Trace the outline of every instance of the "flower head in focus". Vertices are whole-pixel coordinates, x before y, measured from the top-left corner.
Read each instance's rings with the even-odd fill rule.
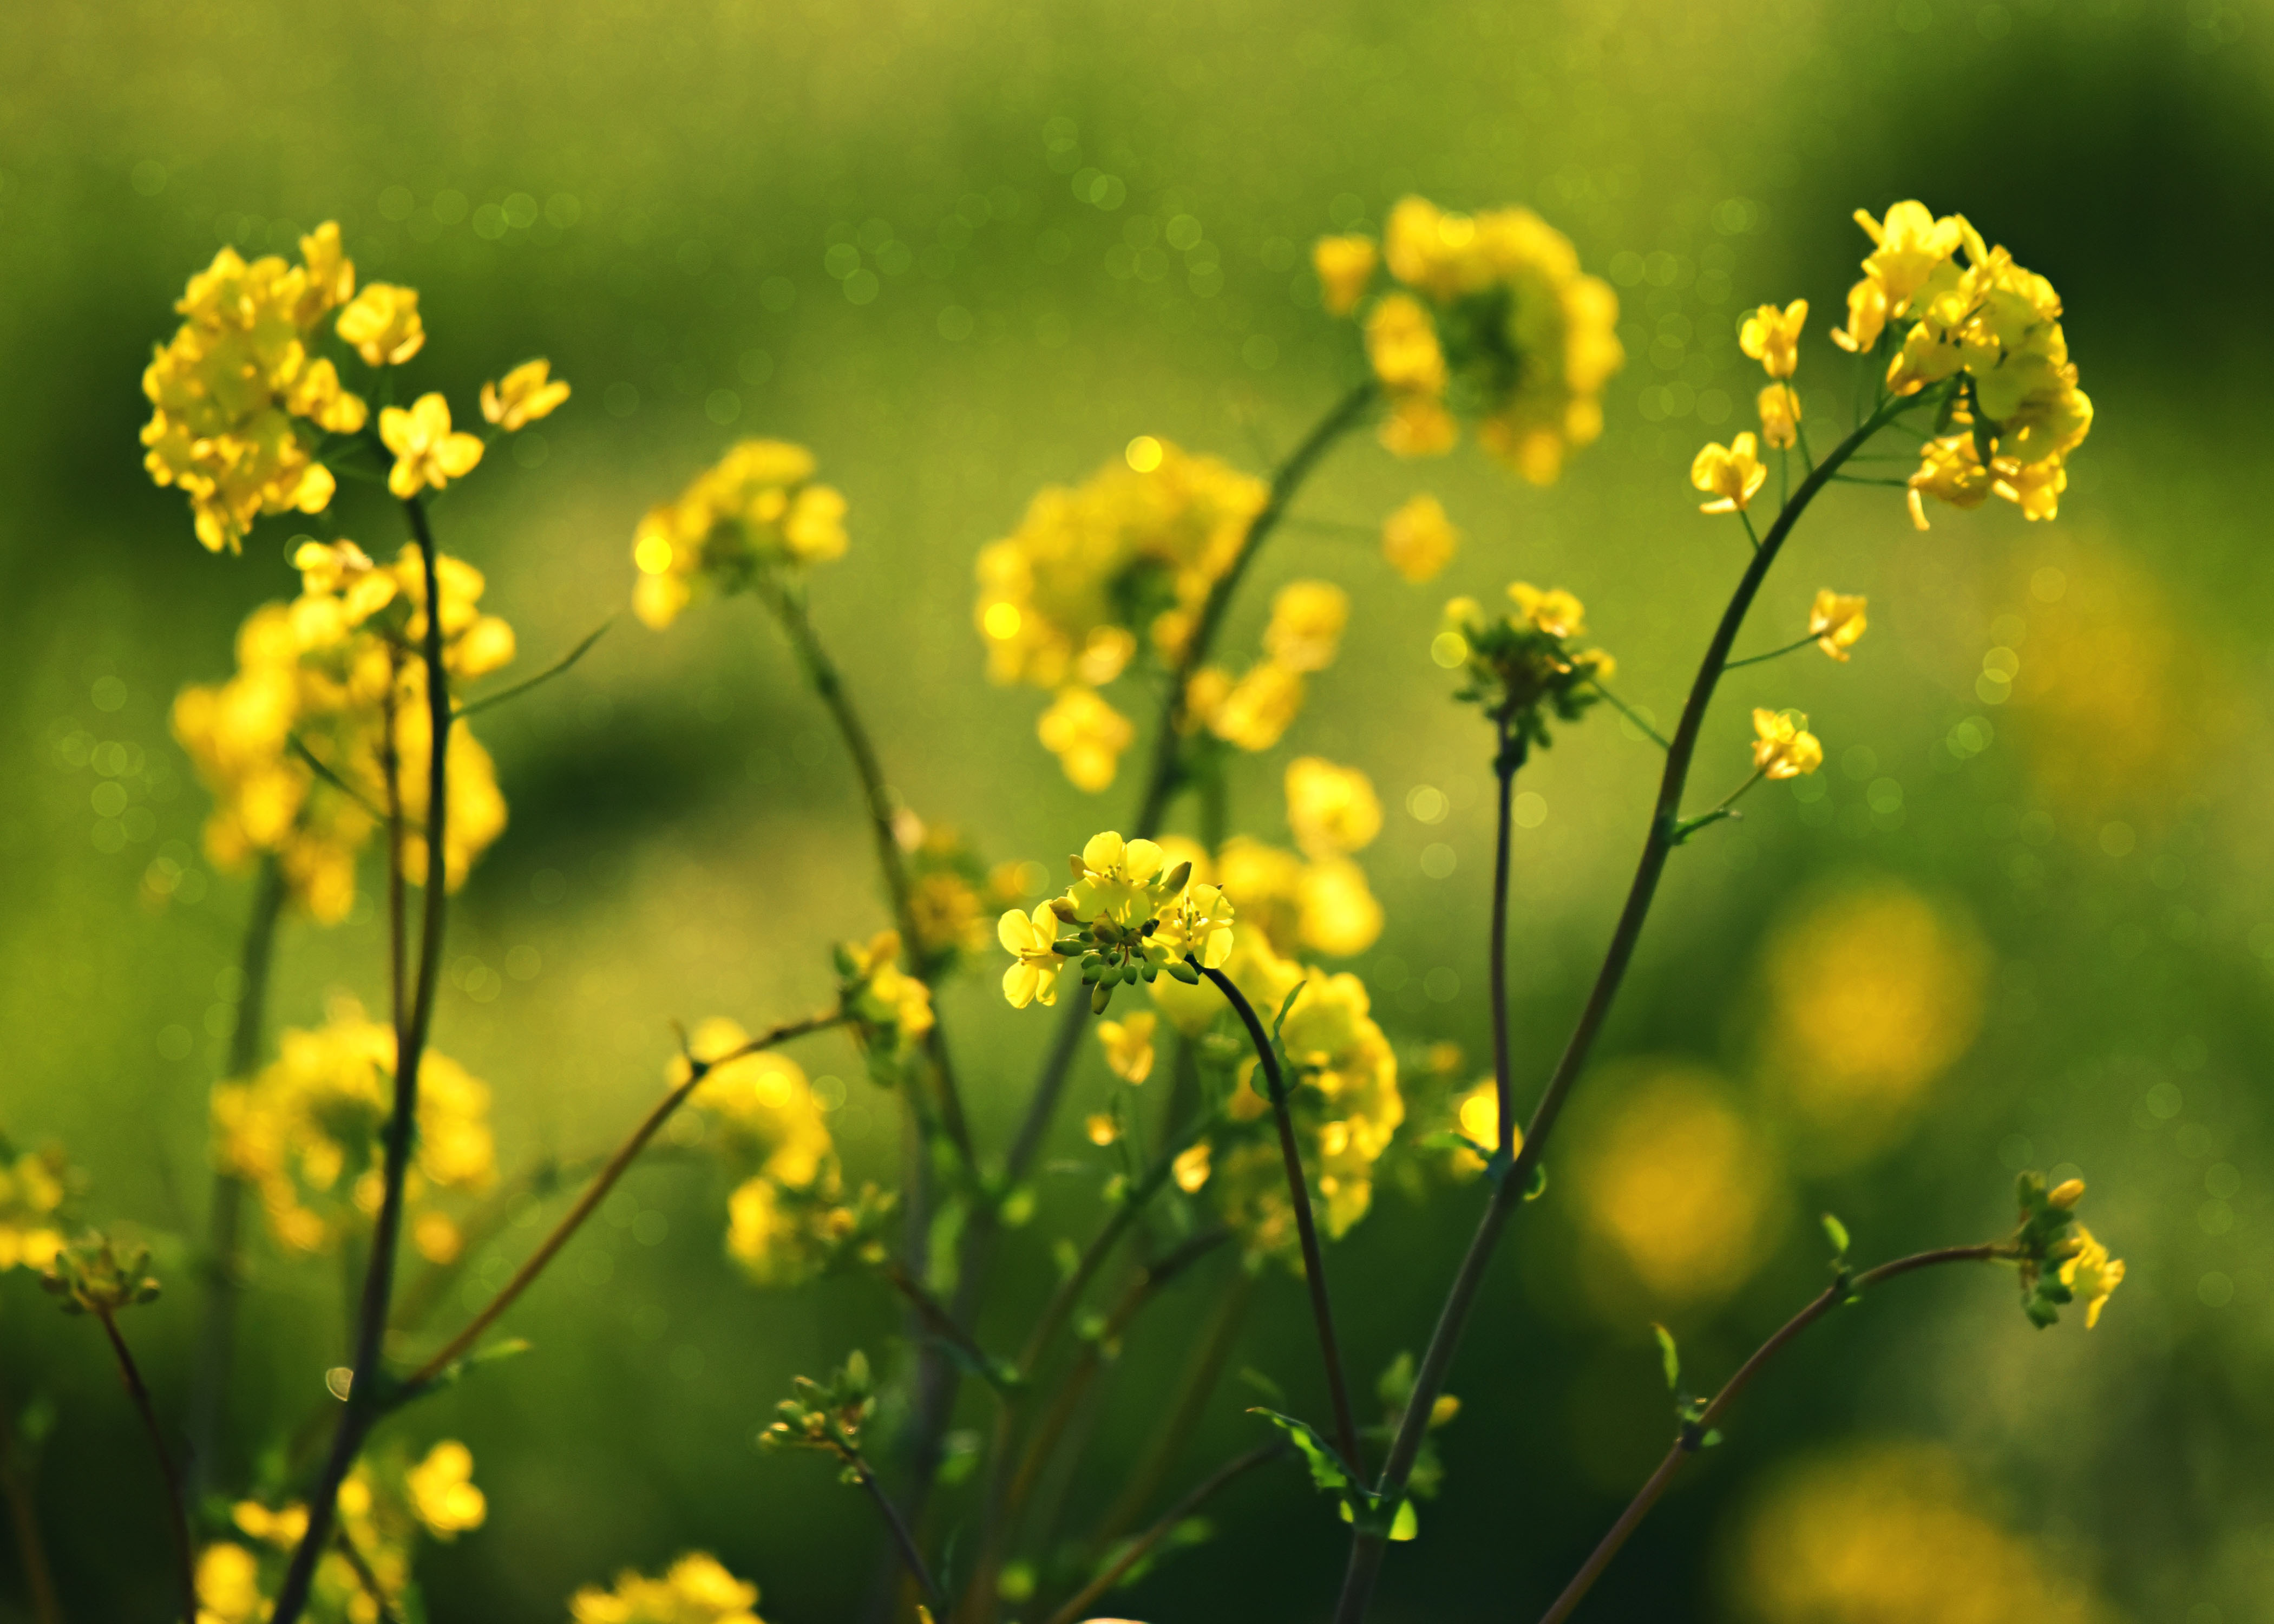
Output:
[[[1038,904],[1030,915],[1014,908],[1005,913],[998,923],[998,936],[1005,950],[1012,954],[1014,961],[1003,975],[1004,996],[1015,1008],[1025,1008],[1029,1003],[1055,1004],[1057,975],[1064,965],[1064,958],[1057,950],[1059,920],[1050,903]]]
[[[547,417],[570,396],[570,388],[567,381],[549,379],[549,362],[539,357],[511,369],[500,381],[484,383],[479,402],[484,419],[508,432],[516,432],[531,422]]]
[[[1383,557],[1404,579],[1419,585],[1440,574],[1457,553],[1462,538],[1436,497],[1425,493],[1413,496],[1389,515],[1382,528]]]
[[[2060,1266],[2059,1281],[2084,1304],[2087,1328],[2096,1327],[2105,1303],[2125,1277],[2125,1265],[2122,1259],[2112,1259],[2106,1246],[2095,1238],[2082,1222],[2076,1225],[2079,1250]]]
[[[1809,632],[1826,656],[1845,664],[1850,658],[1848,650],[1865,634],[1867,598],[1861,595],[1843,595],[1826,587],[1818,592],[1810,611]]]
[[[1815,772],[1824,761],[1821,742],[1808,730],[1806,715],[1790,710],[1781,711],[1756,708],[1751,714],[1756,738],[1751,749],[1756,771],[1772,780],[1788,779]]]
[[[1573,650],[1568,643],[1584,629],[1585,607],[1574,595],[1559,588],[1544,591],[1520,581],[1508,588],[1512,612],[1490,616],[1473,599],[1457,598],[1447,604],[1443,626],[1432,645],[1432,657],[1440,664],[1462,672],[1466,680],[1454,696],[1509,717],[1513,739],[1543,748],[1550,742],[1547,718],[1575,722],[1601,695],[1597,684],[1610,676],[1615,662],[1600,650]]]
[[[1176,979],[1196,984],[1200,966],[1220,966],[1231,949],[1232,907],[1215,886],[1193,882],[1191,861],[1168,866],[1163,846],[1148,839],[1126,840],[1116,831],[1095,835],[1070,861],[1074,881],[1067,890],[1027,915],[1009,911],[1000,921],[1001,941],[1016,960],[1004,977],[1004,995],[1015,1007],[1054,999],[1058,972],[1069,959],[1079,959],[1082,982],[1092,987],[1092,1011],[1103,1014],[1117,985],[1154,981],[1164,968]],[[1073,927],[1069,936],[1059,938],[1060,925]]]
[[[698,475],[676,500],[651,509],[636,528],[633,553],[639,576],[634,597],[634,609],[644,623],[658,629],[668,626],[699,589],[727,595],[750,589],[767,572],[835,560],[847,550],[845,500],[835,488],[815,482],[816,461],[806,448],[781,441],[753,439],[738,443],[716,464]]]
[[[1740,327],[1739,347],[1747,357],[1760,361],[1771,380],[1790,379],[1796,370],[1798,341],[1808,313],[1808,301],[1796,298],[1781,311],[1773,304],[1762,305],[1744,318]]]
[[[2088,1330],[2096,1327],[2105,1304],[2125,1278],[2126,1268],[2074,1214],[2085,1193],[2084,1181],[2072,1177],[2049,1189],[2044,1176],[2029,1170],[2016,1177],[2016,1194],[2021,1221],[2006,1253],[2019,1261],[2023,1312],[2041,1330],[2059,1321],[2060,1307],[2081,1302]]]
[[[410,409],[385,408],[379,416],[380,440],[397,459],[388,476],[388,489],[396,497],[407,500],[425,489],[443,490],[451,479],[467,475],[481,460],[484,447],[478,436],[454,431],[447,399],[436,391],[420,396]]]
[[[1758,458],[1756,437],[1750,432],[1737,433],[1728,446],[1709,442],[1695,456],[1690,475],[1694,487],[1712,499],[1700,505],[1700,512],[1712,515],[1736,512],[1745,509],[1766,481],[1767,470]]]

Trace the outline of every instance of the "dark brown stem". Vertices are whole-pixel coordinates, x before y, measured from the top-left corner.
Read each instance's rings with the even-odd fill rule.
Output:
[[[391,1605],[379,1578],[347,1528],[342,1525],[335,1532],[335,1545],[355,1575],[358,1583],[373,1602],[380,1624],[400,1624],[399,1616]]]
[[[38,1518],[29,1472],[31,1468],[21,1454],[12,1396],[0,1392],[0,1496],[5,1497],[13,1536],[37,1624],[63,1624],[63,1615]]]
[[[1916,1270],[1947,1263],[1984,1260],[2001,1255],[2007,1250],[1998,1243],[1939,1249],[1893,1261],[1845,1281],[1835,1281],[1762,1344],[1691,1423],[1685,1425],[1660,1463],[1543,1617],[1540,1624],[1563,1624],[1669,1485],[1685,1459],[1703,1447],[1706,1437],[1762,1368],[1805,1329],[1844,1302],[1882,1282]]]
[[[936,1620],[945,1616],[946,1599],[927,1566],[910,1529],[877,1483],[864,1457],[856,1450],[845,1450],[842,1456],[885,1522],[907,1573],[920,1587]]]
[[[1245,995],[1218,969],[1201,970],[1227,998],[1245,1025],[1267,1079],[1291,1203],[1294,1210],[1314,1323],[1336,1418],[1337,1445],[1352,1472],[1364,1471],[1359,1436],[1334,1322],[1314,1216],[1307,1192],[1307,1184],[1293,1132],[1286,1085],[1281,1071],[1276,1047]]]
[[[1153,1550],[1181,1523],[1222,1488],[1247,1471],[1284,1454],[1288,1446],[1276,1440],[1250,1451],[1224,1464],[1181,1499],[1163,1517],[1135,1539],[1079,1592],[1051,1614],[1045,1624],[1074,1624],[1092,1604],[1113,1588],[1121,1577]]]
[[[1538,1167],[1548,1139],[1619,990],[1648,914],[1679,823],[1681,801],[1711,699],[1743,622],[1793,527],[1839,467],[1894,415],[1912,402],[1890,402],[1838,444],[1801,485],[1753,553],[1708,645],[1673,736],[1637,870],[1594,983],[1510,1166],[1495,1185],[1440,1313],[1380,1479],[1379,1492],[1390,1500],[1402,1495],[1501,1233]],[[1358,1624],[1363,1620],[1388,1546],[1381,1533],[1356,1531],[1335,1624]]]
[[[111,1346],[124,1381],[147,1433],[156,1460],[168,1505],[169,1530],[177,1562],[179,1582],[182,1587],[184,1624],[195,1624],[198,1609],[194,1555],[182,1483],[165,1441],[165,1435],[145,1383],[111,1312],[99,1309],[95,1312]]]

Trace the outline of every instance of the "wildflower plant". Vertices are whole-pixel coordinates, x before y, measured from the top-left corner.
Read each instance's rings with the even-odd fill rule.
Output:
[[[990,677],[1046,693],[1035,732],[1074,786],[1103,793],[1143,744],[1133,815],[1083,839],[1052,894],[1037,864],[988,865],[975,845],[906,803],[809,608],[857,516],[808,448],[771,438],[734,444],[633,528],[631,607],[651,629],[749,597],[776,625],[857,777],[885,928],[847,915],[838,945],[804,948],[833,991],[824,1007],[756,1030],[713,1014],[659,1054],[664,1086],[616,1147],[575,1167],[576,1199],[479,1306],[440,1339],[425,1323],[470,1258],[499,1243],[490,1091],[428,1042],[452,892],[508,829],[495,771],[467,719],[563,670],[591,640],[527,681],[474,692],[518,652],[481,572],[437,548],[433,511],[493,444],[573,399],[543,359],[505,369],[469,412],[396,385],[428,337],[414,289],[358,282],[331,225],[303,239],[298,263],[222,252],[190,285],[145,377],[148,472],[188,497],[199,542],[233,553],[260,521],[290,514],[323,530],[292,545],[299,591],[245,620],[232,676],[182,690],[173,727],[215,801],[205,838],[215,864],[256,872],[243,1021],[210,1100],[215,1174],[191,1496],[117,1321],[157,1290],[142,1250],[120,1236],[68,1239],[78,1189],[60,1153],[0,1149],[0,1266],[38,1267],[66,1308],[100,1321],[157,1451],[188,1624],[420,1617],[416,1550],[478,1530],[490,1505],[463,1443],[406,1444],[398,1417],[522,1347],[493,1333],[674,1120],[720,1174],[719,1251],[753,1288],[785,1290],[836,1274],[900,1300],[907,1354],[802,1380],[757,1437],[769,1450],[820,1453],[873,1504],[905,1582],[897,1605],[939,1624],[1071,1624],[1186,1538],[1197,1508],[1235,1477],[1294,1460],[1350,1528],[1338,1624],[1364,1619],[1392,1543],[1427,1545],[1419,1500],[1459,1492],[1433,1440],[1461,1408],[1446,1389],[1488,1265],[1524,1203],[1547,1194],[1546,1155],[1617,996],[1668,866],[1758,784],[1817,772],[1826,747],[1797,710],[1714,710],[1722,676],[1809,648],[1846,666],[1868,628],[1866,598],[1826,586],[1773,647],[1737,655],[1756,598],[1816,499],[1843,480],[1969,508],[1993,493],[2048,520],[2091,421],[2051,287],[1959,218],[1904,202],[1864,223],[1872,244],[1834,342],[1857,358],[1848,431],[1803,417],[1809,301],[1763,304],[1742,320],[1738,346],[1764,368],[1758,426],[1698,451],[1690,480],[1743,560],[1670,733],[1622,697],[1573,592],[1517,581],[1491,600],[1456,597],[1409,671],[1476,710],[1498,794],[1487,977],[1491,1070],[1402,1056],[1350,959],[1384,929],[1360,856],[1382,830],[1382,803],[1362,768],[1309,754],[1285,762],[1269,817],[1237,818],[1228,759],[1276,751],[1361,606],[1340,583],[1306,575],[1280,588],[1246,658],[1224,648],[1231,604],[1321,460],[1364,427],[1400,458],[1446,453],[1466,431],[1527,482],[1552,482],[1602,432],[1601,393],[1622,363],[1615,297],[1560,232],[1520,207],[1459,214],[1408,198],[1382,236],[1324,238],[1313,255],[1327,320],[1346,322],[1348,386],[1269,474],[1141,434],[1083,482],[1045,489],[978,558],[975,617]],[[1516,786],[1535,750],[1579,747],[1605,704],[1664,756],[1632,883],[1560,1060],[1543,1081],[1515,1074],[1507,1010]],[[2006,1235],[1864,1267],[1827,1215],[1828,1284],[1715,1392],[1690,1390],[1672,1335],[1659,1332],[1673,1408],[1668,1457],[1546,1616],[1567,1618],[1692,1455],[1720,1441],[1740,1394],[1811,1324],[1913,1271],[1965,1261],[2014,1268],[2029,1321],[2098,1320],[2125,1268],[2076,1217],[2083,1184],[2027,1175]],[[339,1253],[356,1278],[348,1361],[323,1374],[333,1402],[290,1439],[220,1447],[248,1196],[281,1254]],[[1218,1252],[1239,1262],[1185,1390],[1094,1530],[1065,1539],[1048,1485],[1064,1481],[1087,1397],[1170,1285]],[[1368,1425],[1353,1402],[1332,1257],[1391,1178],[1475,1215],[1427,1340],[1381,1376]],[[1292,1282],[1306,1297],[1317,1375],[1261,1410],[1257,1443],[1171,1500],[1163,1496],[1253,1296]],[[335,924],[353,910],[366,867],[383,868],[382,1018],[346,999],[268,1046],[260,996],[283,912]],[[999,1342],[1007,1232],[1035,1221],[1037,1168],[1084,1055],[1105,1080],[1083,1109],[1081,1161],[1103,1213],[1087,1237],[1057,1237],[1058,1274],[1022,1334]],[[975,1129],[941,989],[967,973],[999,980],[987,1019],[1056,1023],[1008,1141],[990,1146]],[[757,1587],[697,1552],[568,1599],[579,1624],[755,1624]],[[915,1150],[892,1184],[856,1165],[791,1044],[839,1033]],[[1461,531],[1426,493],[1383,521],[1383,557],[1409,583],[1432,581],[1459,557]],[[343,478],[386,490],[409,536],[396,553],[341,536],[332,503]],[[1918,468],[1893,482],[1849,471],[1884,431],[1910,435]],[[1699,752],[1738,782],[1719,802],[1687,810]],[[984,1439],[953,1422],[983,1402]]]

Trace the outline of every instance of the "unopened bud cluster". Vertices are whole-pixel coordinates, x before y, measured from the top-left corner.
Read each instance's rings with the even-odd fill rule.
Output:
[[[1186,861],[1164,870],[1165,854],[1158,844],[1144,839],[1126,841],[1116,831],[1097,834],[1069,862],[1074,881],[1066,891],[1027,913],[1008,911],[998,923],[998,937],[1016,960],[1005,975],[1004,992],[1014,1007],[1056,1003],[1058,980],[1069,960],[1077,961],[1095,1012],[1104,1011],[1117,986],[1155,981],[1163,971],[1188,984],[1198,983],[1202,969],[1218,969],[1231,955],[1233,909],[1230,899],[1214,884],[1193,883],[1193,865]]]
[[[2020,1262],[2025,1315],[2041,1328],[2058,1322],[2060,1307],[2081,1301],[2089,1327],[2096,1325],[2105,1304],[2124,1278],[2125,1268],[2073,1214],[2086,1192],[2082,1179],[2070,1178],[2049,1188],[2041,1174],[2027,1171],[2018,1177],[2015,1191],[2022,1222],[2013,1242]]]
[[[759,1445],[766,1449],[806,1448],[828,1451],[850,1461],[859,1451],[861,1429],[877,1408],[872,1373],[864,1354],[856,1349],[826,1384],[800,1376],[793,1380],[795,1396],[777,1405],[778,1419],[759,1433]]]

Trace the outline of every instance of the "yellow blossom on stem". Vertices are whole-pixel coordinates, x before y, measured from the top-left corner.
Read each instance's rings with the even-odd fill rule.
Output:
[[[1171,1164],[1171,1176],[1178,1189],[1187,1195],[1196,1193],[1209,1182],[1212,1169],[1211,1147],[1204,1141],[1189,1147],[1177,1155]]]
[[[1097,1033],[1110,1071],[1132,1085],[1143,1083],[1150,1074],[1156,1060],[1155,1039],[1159,1017],[1151,1011],[1133,1014],[1122,1021],[1100,1021]]]
[[[2084,1304],[2087,1328],[2095,1327],[2105,1303],[2125,1277],[2125,1262],[2111,1258],[2105,1245],[2097,1240],[2081,1222],[2076,1226],[2076,1239],[2082,1243],[2081,1249],[2060,1266],[2059,1280]]]
[[[199,1556],[194,1578],[199,1607],[198,1624],[251,1624],[265,1613],[268,1604],[260,1589],[259,1561],[252,1551],[232,1541],[220,1541],[207,1546]]]
[[[436,391],[420,396],[410,410],[388,407],[380,413],[380,433],[384,443],[397,459],[388,476],[388,490],[398,498],[407,499],[429,487],[440,492],[450,480],[470,472],[481,460],[484,447],[477,436],[453,431],[448,400]]]
[[[1272,660],[1291,671],[1306,673],[1324,669],[1334,662],[1349,615],[1349,597],[1342,588],[1326,581],[1306,580],[1290,583],[1276,593],[1262,642]]]
[[[374,367],[406,363],[419,352],[425,337],[418,308],[417,290],[384,282],[366,285],[341,314],[335,327],[341,339],[355,348],[367,365]]]
[[[546,417],[570,396],[570,387],[565,380],[548,380],[549,362],[538,357],[510,370],[500,381],[484,383],[480,396],[480,407],[485,419],[508,432],[516,432],[528,423]]]
[[[1089,793],[1100,792],[1114,782],[1119,757],[1135,740],[1135,726],[1094,691],[1081,686],[1065,687],[1037,722],[1037,735],[1043,746],[1058,757],[1068,779]]]
[[[1583,634],[1585,607],[1576,596],[1562,588],[1541,590],[1525,582],[1512,583],[1507,590],[1520,616],[1536,629],[1555,638],[1568,638]]]
[[[1289,763],[1284,779],[1288,819],[1299,846],[1314,861],[1360,850],[1379,834],[1382,822],[1382,805],[1368,776],[1359,769],[1339,766],[1320,756],[1301,756]]]
[[[749,589],[761,570],[827,561],[841,556],[850,545],[843,522],[847,507],[840,492],[814,481],[816,461],[808,449],[787,442],[754,439],[737,443],[715,464],[697,476],[677,499],[649,510],[636,527],[632,554],[639,573],[634,596],[635,613],[656,630],[667,627],[699,588],[725,594]]]
[[[1231,685],[1209,713],[1206,724],[1216,736],[1250,753],[1261,753],[1276,745],[1299,712],[1305,692],[1302,674],[1272,659],[1258,662]]]
[[[1850,658],[1848,651],[1866,631],[1867,598],[1861,595],[1842,595],[1828,588],[1819,590],[1811,606],[1809,627],[1810,635],[1817,639],[1818,649],[1834,660],[1845,663]]]
[[[1377,301],[1367,319],[1364,335],[1368,361],[1392,408],[1379,433],[1384,447],[1401,456],[1439,455],[1451,448],[1458,431],[1442,403],[1449,374],[1434,321],[1421,303],[1409,295],[1396,292]]]
[[[760,1595],[757,1585],[736,1580],[725,1567],[705,1553],[691,1553],[678,1559],[661,1578],[651,1578],[629,1569],[620,1574],[613,1590],[590,1587],[578,1590],[569,1602],[572,1624],[763,1624],[755,1610]]]
[[[1411,498],[1387,518],[1382,530],[1382,556],[1399,575],[1410,583],[1419,584],[1434,577],[1448,565],[1458,549],[1462,534],[1453,526],[1438,498],[1424,493]]]
[[[1048,1005],[1056,1004],[1058,974],[1066,962],[1054,951],[1060,922],[1049,902],[1036,906],[1030,915],[1014,908],[1003,914],[997,932],[1002,946],[1013,956],[1014,963],[1005,972],[1002,985],[1005,996],[1013,1008],[1026,1008],[1031,1002]]]
[[[1756,708],[1751,713],[1756,739],[1751,749],[1757,771],[1775,781],[1814,773],[1823,762],[1821,741],[1806,730],[1807,719],[1803,713]]]
[[[1762,442],[1773,448],[1788,449],[1797,443],[1801,409],[1797,394],[1788,383],[1773,382],[1763,387],[1757,397],[1757,408],[1762,425]]]
[[[1700,505],[1700,512],[1710,515],[1739,512],[1745,508],[1765,483],[1767,470],[1758,458],[1756,437],[1750,432],[1738,433],[1728,447],[1711,442],[1698,452],[1690,470],[1693,486],[1713,499]]]
[[[1746,316],[1740,327],[1739,344],[1743,354],[1761,362],[1770,379],[1788,380],[1796,371],[1798,342],[1808,312],[1808,301],[1796,298],[1781,311],[1773,304],[1764,304]]]
[[[1320,237],[1313,246],[1313,265],[1321,284],[1323,306],[1331,316],[1350,315],[1360,302],[1378,265],[1381,252],[1374,239],[1359,234]]]
[[[1930,528],[1922,498],[1929,496],[1962,509],[1978,507],[1990,493],[1996,477],[1982,465],[1972,434],[1963,432],[1927,440],[1921,447],[1921,467],[1909,477],[1907,500],[1915,527],[1922,531]]]
[[[463,1443],[448,1439],[436,1444],[423,1461],[407,1470],[406,1483],[414,1513],[433,1538],[448,1542],[459,1533],[480,1527],[487,1516],[486,1495],[471,1481],[473,1461],[471,1452]]]

